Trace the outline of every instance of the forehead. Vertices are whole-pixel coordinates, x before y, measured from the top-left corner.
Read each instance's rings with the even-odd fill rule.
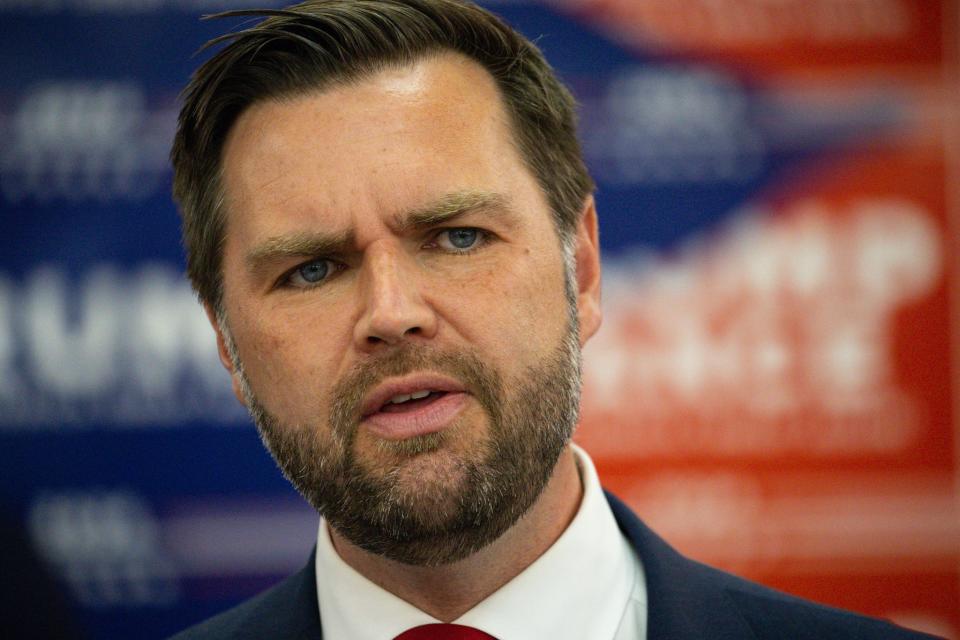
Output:
[[[518,176],[529,181],[528,173],[514,145],[509,119],[493,77],[475,62],[455,54],[441,54],[406,66],[390,68],[363,79],[321,91],[255,104],[240,116],[229,135],[223,153],[224,184],[227,200],[228,220],[258,211],[281,209],[330,213],[373,209],[395,214],[444,195],[446,189],[490,191],[492,185],[513,190]]]

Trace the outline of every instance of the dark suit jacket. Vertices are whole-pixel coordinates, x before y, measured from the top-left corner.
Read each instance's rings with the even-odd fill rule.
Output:
[[[698,639],[723,640],[746,639],[823,640],[827,639],[888,640],[931,638],[885,622],[817,604],[784,594],[706,566],[683,557],[652,532],[616,497],[606,494],[619,526],[641,558],[647,583],[648,609],[648,640],[675,640]],[[173,640],[218,639],[263,639],[316,640],[322,637],[318,609],[313,556],[303,570],[256,597],[176,636]],[[500,640],[533,640],[504,638]]]

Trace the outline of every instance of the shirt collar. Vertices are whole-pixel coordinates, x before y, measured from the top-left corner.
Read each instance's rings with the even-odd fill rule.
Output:
[[[576,445],[572,445],[580,469],[583,497],[576,515],[559,539],[539,558],[516,577],[454,622],[476,628],[502,639],[547,637],[559,640],[589,638],[613,638],[631,595],[636,577],[632,551],[620,532],[603,494],[596,471],[588,455]],[[344,562],[333,547],[325,522],[321,519],[316,556],[317,594],[325,637],[355,640],[381,640],[394,637],[409,628],[438,621],[368,580]]]

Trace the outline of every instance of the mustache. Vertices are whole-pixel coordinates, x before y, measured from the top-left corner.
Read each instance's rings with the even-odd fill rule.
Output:
[[[359,424],[363,400],[371,390],[388,378],[416,372],[431,371],[452,377],[462,384],[494,418],[499,418],[499,405],[498,398],[502,397],[503,384],[498,373],[472,352],[461,349],[441,349],[436,347],[406,343],[388,351],[384,352],[356,364],[329,392],[330,420],[333,433],[343,438],[352,438]]]

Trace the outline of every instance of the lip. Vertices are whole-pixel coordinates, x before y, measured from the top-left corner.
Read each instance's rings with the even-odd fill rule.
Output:
[[[362,406],[361,425],[378,437],[389,440],[401,440],[412,437],[440,431],[448,427],[461,412],[467,402],[469,394],[461,383],[449,377],[436,374],[418,373],[386,381],[376,387],[369,393]],[[421,390],[444,392],[442,396],[425,405],[401,412],[381,412],[380,410],[389,399],[400,394],[409,394]]]
[[[407,394],[426,389],[427,390],[451,393],[465,392],[464,386],[453,378],[439,374],[425,373],[418,373],[390,379],[376,386],[367,396],[361,406],[361,415],[363,419],[379,411],[384,404],[396,395]]]

